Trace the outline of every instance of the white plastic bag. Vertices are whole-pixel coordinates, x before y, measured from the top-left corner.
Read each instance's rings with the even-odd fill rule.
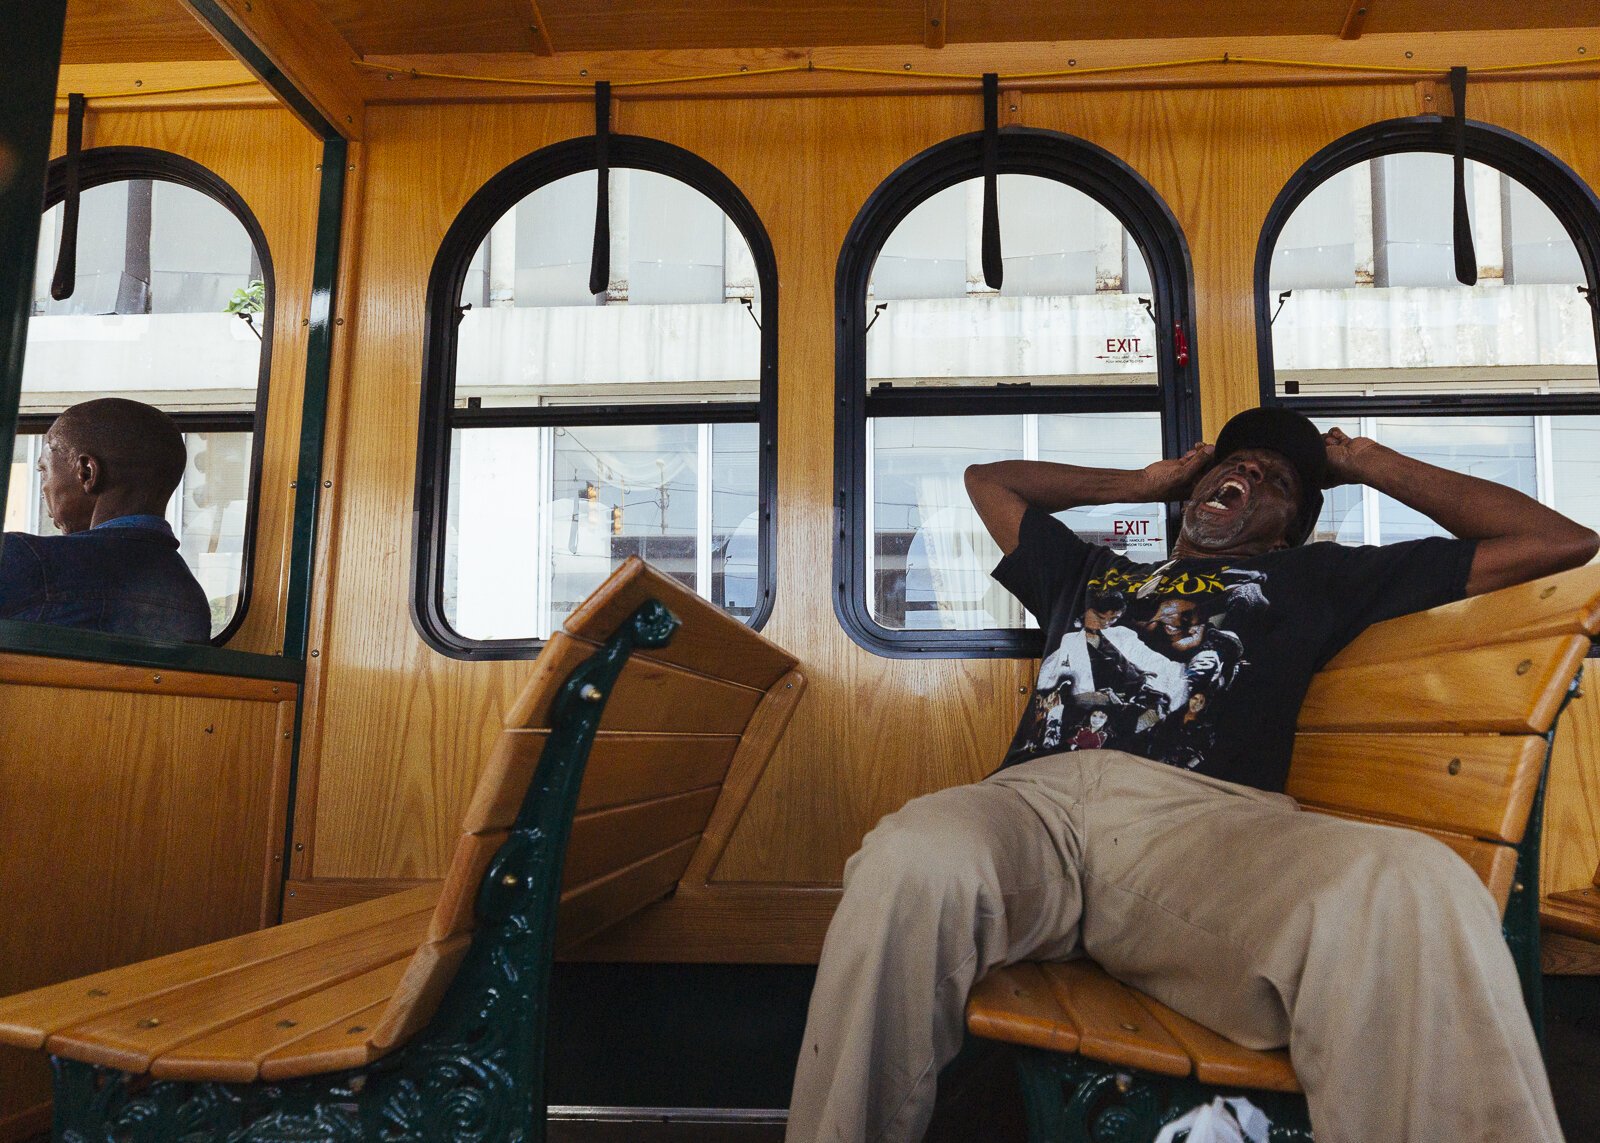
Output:
[[[1173,1143],[1180,1132],[1188,1131],[1186,1143],[1267,1143],[1270,1124],[1265,1114],[1248,1100],[1240,1097],[1225,1098],[1218,1096],[1212,1103],[1198,1106],[1162,1129],[1153,1143]]]

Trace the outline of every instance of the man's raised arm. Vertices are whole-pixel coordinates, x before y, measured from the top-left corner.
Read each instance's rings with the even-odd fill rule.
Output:
[[[1600,546],[1596,533],[1518,491],[1496,483],[1448,470],[1411,458],[1367,438],[1351,438],[1335,427],[1326,434],[1330,484],[1357,483],[1371,486],[1430,518],[1457,537],[1479,541],[1465,589],[1468,595],[1480,594],[1584,564],[1593,558]]]
[[[1021,521],[1029,505],[1050,513],[1087,505],[1154,502],[1185,498],[1194,482],[1211,464],[1212,446],[1201,443],[1180,458],[1163,460],[1136,470],[1102,469],[1039,461],[1012,460],[969,466],[964,475],[967,492],[983,523],[1003,553],[1009,554],[1018,546]]]

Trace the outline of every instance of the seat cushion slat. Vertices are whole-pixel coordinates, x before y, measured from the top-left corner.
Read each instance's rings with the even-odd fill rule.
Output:
[[[1043,964],[1041,968],[1059,1005],[1078,1029],[1080,1037],[1078,1052],[1088,1058],[1135,1067],[1160,1074],[1182,1076],[1192,1073],[1192,1058],[1125,986],[1090,960],[1077,961]]]
[[[510,835],[506,830],[490,834],[463,833],[458,838],[458,844],[442,886],[440,898],[427,934],[429,941],[441,941],[472,930],[475,924],[475,903],[483,877],[494,856]]]
[[[1600,635],[1600,565],[1594,565],[1469,598],[1374,625],[1332,659],[1326,669],[1335,670],[1362,665],[1399,662],[1482,646],[1487,642],[1518,642],[1576,631]]]
[[[597,734],[581,786],[578,812],[702,787],[723,781],[741,738],[735,734],[654,734],[645,731],[601,731]],[[520,807],[522,795],[532,777],[549,732],[545,730],[506,730],[501,733],[482,775],[462,828],[467,832],[488,832],[510,828]]]
[[[370,1045],[381,1054],[399,1045],[426,1025],[444,996],[471,944],[472,936],[468,932],[445,940],[428,942],[417,948],[386,1009],[370,1036]]]
[[[119,1009],[140,998],[157,996],[189,983],[280,956],[302,946],[321,943],[378,924],[431,909],[439,894],[438,884],[429,884],[339,910],[50,986],[0,1000],[0,1043],[32,1049],[43,1047],[47,1038],[62,1028]]]
[[[151,1076],[160,1079],[246,1083],[258,1078],[263,1059],[333,1025],[347,1026],[357,1014],[388,1001],[409,964],[409,954],[326,989],[186,1043],[156,1058],[150,1067]]]
[[[721,786],[710,787],[625,806],[618,806],[578,816],[573,823],[563,870],[563,888],[570,888],[595,880],[654,853],[700,835],[721,792]]]
[[[1048,1050],[1066,1052],[1076,1051],[1080,1041],[1078,1030],[1056,1000],[1054,992],[1039,965],[1025,962],[995,969],[978,982],[969,996],[966,1015],[967,1025],[972,1033],[986,1038]]]
[[[1325,813],[1332,816],[1395,828],[1412,828],[1435,838],[1454,850],[1470,866],[1493,896],[1502,912],[1506,906],[1515,876],[1516,850],[1507,845],[1442,830],[1412,826],[1357,813],[1329,808],[1306,806],[1307,812]]]
[[[1430,733],[1545,733],[1552,724],[1589,644],[1588,636],[1566,635],[1459,651],[1446,656],[1323,670],[1314,678],[1298,718],[1300,731]],[[1473,695],[1471,703],[1463,703],[1462,695]]]
[[[557,953],[571,948],[671,891],[681,876],[699,842],[696,836],[597,880],[569,889],[562,894],[557,926]]]
[[[1196,1079],[1209,1084],[1289,1092],[1301,1092],[1287,1049],[1253,1050],[1235,1043],[1141,992],[1130,988],[1130,992],[1174,1038],[1193,1059]]]
[[[570,633],[593,640],[604,640],[647,598],[660,599],[684,624],[667,647],[638,654],[687,667],[704,674],[764,690],[798,664],[793,656],[672,579],[641,563],[635,574],[622,574],[631,570],[627,566],[570,614],[564,626]]]
[[[384,1000],[302,1038],[266,1057],[260,1063],[260,1076],[263,1081],[276,1082],[366,1065],[384,1054],[370,1044],[371,1032],[388,1008],[391,1001]]]
[[[290,951],[279,956],[183,985],[74,1024],[51,1035],[45,1043],[52,1054],[137,1074],[146,1072],[154,1058],[190,1041],[304,997],[402,957],[416,948],[426,932],[433,911],[429,909]]]
[[[1304,804],[1333,807],[1384,818],[1514,843],[1521,841],[1547,747],[1543,737],[1500,735],[1301,734],[1296,736],[1287,792]]]

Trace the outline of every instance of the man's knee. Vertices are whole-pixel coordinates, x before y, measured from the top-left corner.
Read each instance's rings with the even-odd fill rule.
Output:
[[[845,869],[846,890],[902,893],[917,890],[940,897],[953,890],[966,891],[995,882],[995,860],[1002,841],[979,807],[965,804],[975,799],[959,797],[975,788],[965,786],[959,791],[946,791],[915,800],[882,820],[864,839],[861,849],[851,858]]]
[[[1498,934],[1498,908],[1474,871],[1461,857],[1437,839],[1417,831],[1394,828],[1375,828],[1367,832],[1359,853],[1331,887],[1333,894],[1343,897],[1346,907],[1360,908],[1380,929],[1404,933],[1420,923],[1427,928],[1438,922],[1457,930],[1467,925],[1487,925]]]

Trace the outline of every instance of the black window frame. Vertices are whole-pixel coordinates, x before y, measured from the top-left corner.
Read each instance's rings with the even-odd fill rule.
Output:
[[[1254,279],[1260,403],[1296,409],[1308,416],[1338,417],[1392,415],[1455,416],[1600,415],[1600,385],[1593,394],[1564,393],[1558,394],[1310,395],[1277,394],[1273,351],[1270,271],[1272,256],[1283,228],[1298,206],[1323,182],[1357,163],[1392,154],[1414,152],[1454,154],[1454,121],[1433,115],[1388,120],[1363,127],[1323,147],[1297,169],[1277,196],[1264,221],[1255,260]],[[1464,131],[1466,158],[1498,169],[1539,197],[1564,225],[1574,244],[1588,282],[1588,297],[1598,353],[1600,342],[1600,197],[1564,162],[1534,142],[1498,126],[1467,119]]]
[[[1052,414],[1153,411],[1160,413],[1163,456],[1177,456],[1200,439],[1193,276],[1189,250],[1180,225],[1157,191],[1124,160],[1087,140],[1045,129],[1004,127],[998,133],[998,173],[1034,175],[1061,182],[1093,198],[1123,224],[1147,262],[1156,322],[1156,385],[1098,385],[954,386],[928,390],[876,386],[868,393],[866,371],[867,286],[882,245],[912,210],[937,192],[983,175],[983,134],[962,135],[932,146],[904,163],[875,189],[853,221],[841,250],[836,274],[836,371],[834,612],[854,642],[878,655],[893,658],[1038,658],[1044,635],[1038,629],[896,630],[878,625],[869,614],[866,554],[874,539],[866,534],[866,433],[869,418],[1045,413]],[[1180,367],[1177,357],[1176,326],[1183,329],[1189,357]],[[1176,536],[1178,505],[1167,505],[1169,545]]]
[[[143,179],[173,183],[208,196],[228,210],[242,226],[254,247],[264,286],[264,301],[260,321],[260,357],[255,405],[251,412],[169,412],[181,432],[250,432],[252,443],[238,603],[228,624],[208,641],[214,646],[223,647],[242,627],[251,602],[272,355],[275,280],[270,249],[261,225],[241,195],[218,174],[188,157],[158,149],[134,146],[86,147],[76,158],[81,191],[112,183]],[[62,202],[66,196],[67,158],[59,157],[48,164],[42,214]],[[18,414],[16,436],[44,434],[56,417],[52,414]]]
[[[474,640],[453,631],[445,617],[442,598],[452,430],[456,428],[753,423],[757,425],[758,453],[757,603],[748,625],[759,631],[772,612],[776,583],[778,276],[771,240],[752,204],[732,180],[707,160],[669,143],[643,136],[608,135],[609,167],[645,170],[675,179],[704,194],[736,224],[751,252],[759,289],[760,368],[757,400],[455,409],[459,302],[471,259],[496,221],[529,194],[559,179],[596,168],[596,138],[590,135],[551,144],[513,162],[488,180],[464,205],[442,239],[427,286],[411,587],[411,618],[422,639],[435,650],[459,660],[532,659],[546,642],[540,639]]]

